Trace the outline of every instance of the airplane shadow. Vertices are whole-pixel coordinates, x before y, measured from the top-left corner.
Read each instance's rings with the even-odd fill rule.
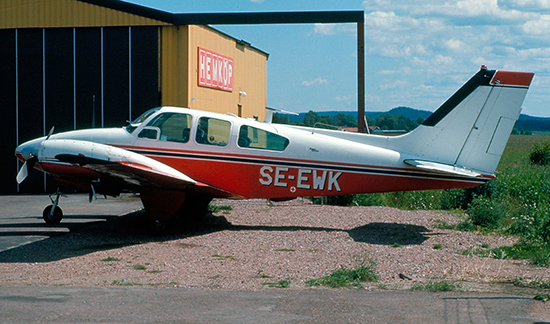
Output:
[[[44,231],[36,231],[37,224],[0,224],[0,229],[13,228],[15,230],[0,232],[0,236],[11,236],[42,235],[48,238],[0,252],[0,263],[34,263],[50,262],[88,254],[99,251],[152,242],[164,242],[189,237],[201,236],[223,230],[238,231],[318,231],[323,232],[346,231],[354,241],[372,244],[389,245],[396,243],[400,245],[419,245],[433,235],[437,235],[425,227],[416,225],[393,223],[371,223],[348,230],[320,227],[294,226],[260,226],[234,225],[230,223],[222,216],[210,216],[207,224],[193,228],[173,230],[167,235],[153,237],[145,224],[143,212],[136,212],[123,216],[66,216],[61,224],[52,226],[44,225]],[[100,221],[83,223],[70,220],[79,218],[88,218],[103,219]],[[54,231],[56,227],[68,228],[69,232]]]

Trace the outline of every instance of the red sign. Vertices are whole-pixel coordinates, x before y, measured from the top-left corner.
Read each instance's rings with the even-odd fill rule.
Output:
[[[198,85],[201,86],[228,91],[233,91],[233,59],[216,53],[200,47],[198,47]]]

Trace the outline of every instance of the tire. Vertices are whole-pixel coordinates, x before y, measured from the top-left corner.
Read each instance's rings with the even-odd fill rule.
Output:
[[[52,215],[51,212],[53,205],[49,205],[44,209],[43,213],[43,217],[44,221],[48,224],[59,224],[61,221],[63,217],[63,213],[60,207],[56,206]]]

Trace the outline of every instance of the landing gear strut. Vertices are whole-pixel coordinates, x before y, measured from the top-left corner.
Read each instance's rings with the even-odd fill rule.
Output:
[[[63,217],[63,213],[61,209],[58,205],[59,201],[59,197],[60,197],[62,193],[57,189],[56,193],[53,194],[49,196],[52,203],[52,204],[46,207],[43,212],[43,217],[44,221],[48,224],[59,224],[61,221]],[[54,200],[52,197],[54,194],[56,197]]]

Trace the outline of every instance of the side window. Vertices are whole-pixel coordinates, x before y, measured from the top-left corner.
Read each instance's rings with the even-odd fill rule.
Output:
[[[200,117],[198,125],[196,135],[196,139],[197,143],[211,145],[224,146],[228,145],[231,126],[230,122],[223,120],[205,117]]]
[[[281,151],[285,150],[289,143],[288,139],[279,135],[260,129],[250,126],[244,125],[240,127],[238,142],[238,146],[242,147],[246,147],[258,149],[263,149],[270,150]]]
[[[148,125],[148,127],[156,127],[160,130],[160,134],[159,141],[170,141],[175,142],[186,143],[189,141],[189,137],[192,119],[191,115],[179,113],[163,113],[154,118]]]
[[[139,138],[144,138],[156,140],[158,135],[159,129],[155,127],[151,127],[147,126],[143,128],[138,135]]]

